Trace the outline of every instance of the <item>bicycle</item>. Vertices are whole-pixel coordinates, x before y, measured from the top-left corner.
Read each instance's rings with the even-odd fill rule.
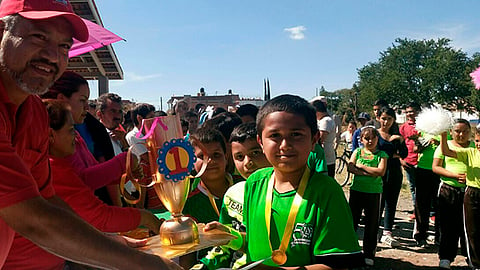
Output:
[[[352,154],[352,151],[347,150],[347,144],[345,143],[341,143],[342,146],[343,144],[343,153],[339,156],[336,157],[335,168],[335,178],[340,185],[340,186],[344,187],[345,186],[349,183],[351,174],[348,170],[348,165],[350,158]]]

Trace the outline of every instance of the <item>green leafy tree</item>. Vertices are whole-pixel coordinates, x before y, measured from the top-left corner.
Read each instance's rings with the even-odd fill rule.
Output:
[[[359,94],[359,106],[363,109],[369,108],[376,99],[384,99],[393,106],[402,107],[410,102],[415,101],[424,105],[436,103],[455,109],[472,109],[472,83],[468,75],[471,71],[472,60],[467,57],[466,53],[451,47],[449,39],[442,38],[437,40],[422,40],[396,39],[394,44],[381,53],[378,61],[365,66],[358,70],[359,78],[358,86]]]

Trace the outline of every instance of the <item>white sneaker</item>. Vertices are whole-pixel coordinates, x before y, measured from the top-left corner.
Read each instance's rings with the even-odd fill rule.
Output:
[[[450,265],[451,263],[450,261],[446,259],[443,259],[439,261],[439,268],[442,269],[451,269]]]
[[[381,243],[389,247],[396,248],[396,247],[400,247],[400,243],[389,234],[384,234],[381,238]]]
[[[374,260],[369,258],[365,258],[365,264],[368,266],[374,266]]]

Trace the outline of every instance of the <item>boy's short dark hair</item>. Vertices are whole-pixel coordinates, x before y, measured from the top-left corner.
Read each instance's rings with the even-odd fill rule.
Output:
[[[188,111],[184,114],[183,118],[185,119],[190,117],[194,117],[198,118],[198,113],[197,113],[193,111]]]
[[[313,107],[314,107],[317,112],[327,113],[327,107],[325,103],[323,101],[319,100],[316,100],[311,103]]]
[[[303,116],[307,125],[311,130],[312,138],[318,131],[318,127],[316,117],[316,111],[314,107],[304,99],[298,96],[287,94],[276,97],[270,100],[261,107],[257,116],[257,132],[260,137],[264,129],[263,122],[265,117],[269,114],[275,112],[286,112]]]
[[[226,152],[226,144],[224,136],[218,130],[214,128],[204,127],[202,126],[196,130],[194,134],[191,135],[191,137],[190,141],[194,147],[198,145],[197,144],[196,140],[198,140],[198,142],[202,144],[215,143],[215,142],[220,144],[225,154]]]
[[[184,119],[180,119],[181,125],[182,127],[186,127],[188,130],[189,126],[189,122]]]
[[[386,107],[390,106],[389,105],[385,100],[381,99],[377,99],[373,104],[373,106]]]
[[[223,112],[206,121],[203,125],[204,126],[208,128],[215,129],[219,130],[224,137],[225,138],[230,138],[230,136],[234,128],[241,124],[242,122],[241,118],[235,113],[231,112]]]
[[[407,108],[413,108],[416,112],[420,112],[421,110],[420,106],[419,104],[415,102],[413,102],[409,103],[406,107]]]
[[[245,105],[241,105],[236,111],[236,112],[240,117],[247,116],[247,115],[252,117],[255,120],[259,110],[258,107],[252,104],[243,104]]]
[[[154,112],[155,111],[155,107],[153,105],[145,103],[140,103],[135,106],[134,109],[131,110],[131,119],[136,127],[137,125],[138,127],[139,123],[137,117],[139,114],[142,118],[146,118],[146,117],[150,112]]]
[[[231,143],[234,142],[244,143],[247,139],[252,139],[256,140],[257,133],[256,124],[255,122],[251,122],[247,123],[244,123],[238,126],[232,131],[229,142]]]

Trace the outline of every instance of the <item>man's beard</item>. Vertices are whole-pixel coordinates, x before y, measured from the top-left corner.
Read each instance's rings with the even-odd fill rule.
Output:
[[[39,87],[35,88],[31,87],[22,79],[22,75],[24,74],[24,71],[17,73],[10,69],[5,65],[3,64],[1,60],[0,61],[0,66],[1,70],[5,71],[16,83],[18,87],[28,94],[39,95],[45,94],[54,83],[54,81],[53,81],[46,86],[44,87]]]
[[[54,83],[55,80],[52,80],[47,86],[43,87],[38,86],[37,88],[30,87],[22,78],[22,76],[25,72],[26,68],[19,72],[16,72],[7,67],[7,66],[4,60],[3,54],[3,50],[0,49],[0,70],[7,73],[16,83],[18,87],[24,91],[26,93],[36,95],[40,95],[45,94]],[[55,77],[57,76],[58,72],[58,68],[57,68],[55,73]],[[26,66],[29,66],[32,62],[28,62]]]

